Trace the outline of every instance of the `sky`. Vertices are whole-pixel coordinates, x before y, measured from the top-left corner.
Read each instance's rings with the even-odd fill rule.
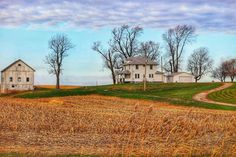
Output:
[[[48,74],[48,65],[44,64],[45,57],[50,51],[48,47],[48,41],[54,35],[60,33],[66,34],[71,40],[75,47],[69,51],[69,55],[64,62],[64,71],[61,80],[61,84],[72,85],[95,85],[111,83],[111,79],[109,71],[103,67],[103,61],[100,55],[95,52],[91,49],[93,42],[100,40],[105,47],[111,36],[111,30],[124,24],[132,26],[141,26],[144,30],[143,34],[139,37],[139,41],[147,41],[152,40],[161,44],[161,49],[163,56],[165,52],[165,46],[162,39],[162,35],[165,31],[178,25],[185,24],[196,26],[197,41],[186,47],[184,54],[183,70],[185,70],[187,57],[192,53],[194,49],[201,47],[207,47],[211,55],[215,61],[215,65],[226,58],[236,57],[236,0],[174,0],[117,0],[115,1],[105,0],[6,0],[0,0],[0,69],[2,69],[14,61],[20,58],[30,65],[36,70],[35,77],[35,84],[55,84],[55,77]],[[210,81],[210,77],[205,77],[202,81]]]

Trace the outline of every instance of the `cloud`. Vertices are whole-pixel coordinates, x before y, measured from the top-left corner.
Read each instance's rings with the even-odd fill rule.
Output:
[[[91,28],[112,27],[124,24],[135,25],[139,25],[150,28],[167,28],[172,27],[178,24],[190,24],[194,25],[201,30],[209,30],[226,32],[231,31],[236,31],[236,0],[208,0],[207,2],[204,0],[181,0],[177,1],[167,0],[138,0],[134,1],[128,0],[119,0],[115,1],[101,0],[66,0],[62,1],[52,0],[0,0],[0,27],[16,27],[23,26],[36,28],[41,26],[45,27],[59,27],[62,25],[68,28]]]

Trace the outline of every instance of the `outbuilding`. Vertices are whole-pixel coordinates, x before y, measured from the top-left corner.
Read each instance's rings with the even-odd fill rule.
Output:
[[[166,82],[168,83],[172,83],[170,82],[174,83],[178,83],[176,82],[183,83],[189,83],[194,82],[194,76],[192,74],[184,72],[177,72],[175,73],[171,73],[173,74],[166,75]]]
[[[20,59],[11,64],[1,71],[1,91],[2,93],[6,93],[12,91],[18,91],[33,90],[34,88],[34,74],[35,70],[30,66]]]

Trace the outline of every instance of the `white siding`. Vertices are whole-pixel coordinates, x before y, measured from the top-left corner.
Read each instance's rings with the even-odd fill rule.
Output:
[[[173,82],[177,82],[184,83],[194,82],[194,80],[193,75],[186,73],[180,73],[182,74],[174,75],[173,80]]]
[[[124,68],[124,70],[127,70],[131,72],[130,77],[131,78],[127,78],[126,77],[125,82],[142,82],[144,77],[145,71],[145,66],[143,65],[138,65],[138,69],[136,69],[136,65],[125,65]],[[151,70],[150,65],[147,65],[146,68],[146,77],[148,82],[162,82],[163,80],[163,75],[161,74],[155,74],[157,71],[157,66],[153,65]],[[135,74],[139,74],[139,78],[135,78]],[[154,77],[150,77],[150,75],[152,76]]]
[[[179,76],[179,82],[192,82],[192,77],[190,76]]]
[[[13,90],[33,90],[34,80],[34,73],[33,69],[32,69],[23,62],[22,61],[18,61],[10,67],[6,69],[6,70],[2,72],[1,81],[1,92],[5,92]],[[12,78],[12,80],[9,79]],[[27,80],[28,77],[28,82]]]

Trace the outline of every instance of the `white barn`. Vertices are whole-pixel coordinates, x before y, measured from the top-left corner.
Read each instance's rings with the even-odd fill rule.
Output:
[[[34,74],[35,70],[30,66],[21,60],[19,59],[11,64],[7,67],[1,71],[1,91],[2,93],[6,93],[12,91],[18,91],[33,90],[34,88]]]

